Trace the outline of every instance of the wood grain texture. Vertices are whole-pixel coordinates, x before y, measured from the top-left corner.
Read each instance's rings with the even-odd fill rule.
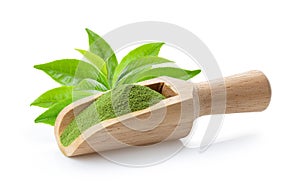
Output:
[[[74,156],[133,146],[147,145],[169,140],[179,139],[188,135],[192,127],[194,119],[200,116],[211,114],[229,113],[250,112],[262,111],[268,106],[271,96],[271,90],[269,82],[265,75],[261,72],[257,71],[252,71],[228,77],[223,80],[217,80],[195,84],[172,78],[164,77],[148,80],[138,84],[147,86],[163,94],[167,99],[163,100],[157,104],[146,109],[123,115],[119,117],[107,120],[93,126],[85,131],[72,143],[65,148],[60,141],[60,136],[64,129],[74,118],[79,113],[97,99],[101,94],[79,100],[63,109],[57,118],[55,126],[55,134],[58,145],[61,151],[67,156]]]
[[[215,80],[211,82],[203,82],[195,85],[196,90],[197,89],[200,102],[200,116],[214,114],[218,114],[225,113],[257,112],[262,111],[267,108],[270,102],[271,96],[271,89],[270,84],[266,76],[262,72],[258,71],[251,71],[244,73],[235,75],[227,77],[223,80]],[[214,102],[215,107],[216,108],[212,109],[212,96],[216,98]],[[222,92],[226,99],[225,102],[217,98],[222,97]],[[227,105],[222,105],[224,103]]]

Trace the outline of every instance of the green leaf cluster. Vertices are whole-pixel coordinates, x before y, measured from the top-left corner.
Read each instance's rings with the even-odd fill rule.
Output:
[[[61,86],[50,90],[44,93],[35,100],[31,105],[48,109],[34,120],[37,123],[45,123],[54,126],[56,118],[62,109],[71,103],[79,99],[96,94],[96,93],[108,91],[115,87],[126,84],[131,84],[150,79],[162,76],[167,76],[184,80],[187,80],[195,76],[201,72],[201,70],[186,70],[179,68],[162,66],[162,65],[175,62],[158,56],[160,50],[164,43],[160,42],[155,42],[142,45],[129,52],[119,63],[113,50],[107,42],[96,33],[88,29],[85,29],[88,35],[89,45],[89,50],[75,49],[84,56],[84,60],[74,59],[65,59],[57,60],[47,63],[33,66],[35,68],[44,72],[50,76],[54,81],[58,82]]]

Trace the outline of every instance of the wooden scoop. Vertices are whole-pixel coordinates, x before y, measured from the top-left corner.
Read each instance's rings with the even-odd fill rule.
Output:
[[[187,136],[191,130],[194,119],[200,116],[212,114],[252,112],[262,111],[268,107],[271,97],[271,90],[269,82],[265,75],[259,71],[250,71],[248,72],[228,77],[223,80],[216,80],[212,82],[204,82],[196,84],[168,77],[157,78],[139,83],[161,93],[167,98],[156,104],[146,109],[127,114],[119,117],[107,120],[93,126],[86,130],[67,147],[63,146],[60,141],[60,136],[68,124],[73,120],[75,116],[96,100],[102,94],[99,94],[79,100],[63,109],[57,118],[55,125],[55,133],[56,139],[61,151],[67,156],[74,156],[132,146],[136,146],[147,145],[157,143],[162,141],[178,139]],[[226,101],[222,101],[222,94]]]

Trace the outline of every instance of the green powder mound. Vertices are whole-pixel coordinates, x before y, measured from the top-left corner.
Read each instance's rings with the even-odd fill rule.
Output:
[[[61,143],[65,146],[69,145],[84,131],[92,126],[97,124],[105,120],[113,118],[132,112],[144,109],[153,105],[166,98],[161,94],[147,87],[138,85],[122,85],[106,93],[101,96],[93,103],[79,114],[75,118],[64,130],[60,137]]]

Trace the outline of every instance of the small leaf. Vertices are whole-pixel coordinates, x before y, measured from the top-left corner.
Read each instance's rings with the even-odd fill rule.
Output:
[[[48,124],[53,126],[55,123],[56,118],[60,112],[62,110],[73,101],[70,99],[65,99],[67,100],[63,100],[53,105],[47,110],[35,119],[35,123],[43,123]]]
[[[121,72],[129,63],[142,57],[149,56],[157,56],[159,53],[160,49],[164,43],[160,42],[158,43],[151,43],[145,44],[139,47],[138,47],[131,51],[125,56],[117,67],[115,71],[114,78],[113,82],[115,82]]]
[[[79,84],[75,86],[74,90],[97,90],[103,92],[108,90],[104,85],[97,81],[90,79],[85,79],[83,80],[79,83]]]
[[[133,79],[131,83],[138,82],[154,78],[162,76],[166,76],[184,80],[187,80],[192,78],[201,72],[201,70],[193,70],[193,71],[181,69],[180,68],[168,67],[159,67],[161,68],[156,68],[148,70],[139,74]]]
[[[116,56],[114,52],[108,43],[102,38],[99,35],[88,29],[86,29],[86,31],[88,34],[89,39],[89,43],[90,51],[95,54],[99,56],[105,61],[106,61],[107,73],[107,77],[109,85],[112,85],[113,75],[114,77],[115,68],[117,67],[118,63]]]
[[[128,64],[128,66],[122,71],[117,80],[118,81],[119,81],[126,75],[130,73],[136,73],[140,70],[150,67],[153,65],[161,64],[166,63],[173,63],[173,62],[167,59],[162,58],[153,56],[150,56],[146,57],[140,58]]]
[[[63,86],[61,87],[55,88],[48,91],[44,93],[35,100],[31,105],[37,106],[45,108],[49,108],[50,107],[58,102],[59,102],[66,99],[70,99],[72,96],[72,92],[73,88],[68,86]]]
[[[107,75],[106,62],[99,56],[91,52],[85,50],[79,49],[74,49],[81,53],[84,57],[100,71],[105,75]]]
[[[41,70],[48,74],[49,76],[60,84],[70,86],[78,84],[82,80],[87,78],[102,81],[100,82],[106,85],[107,83],[105,76],[94,67],[90,64],[80,60],[74,59],[61,59],[63,60],[58,60],[48,63],[39,65],[35,65],[34,68]]]

